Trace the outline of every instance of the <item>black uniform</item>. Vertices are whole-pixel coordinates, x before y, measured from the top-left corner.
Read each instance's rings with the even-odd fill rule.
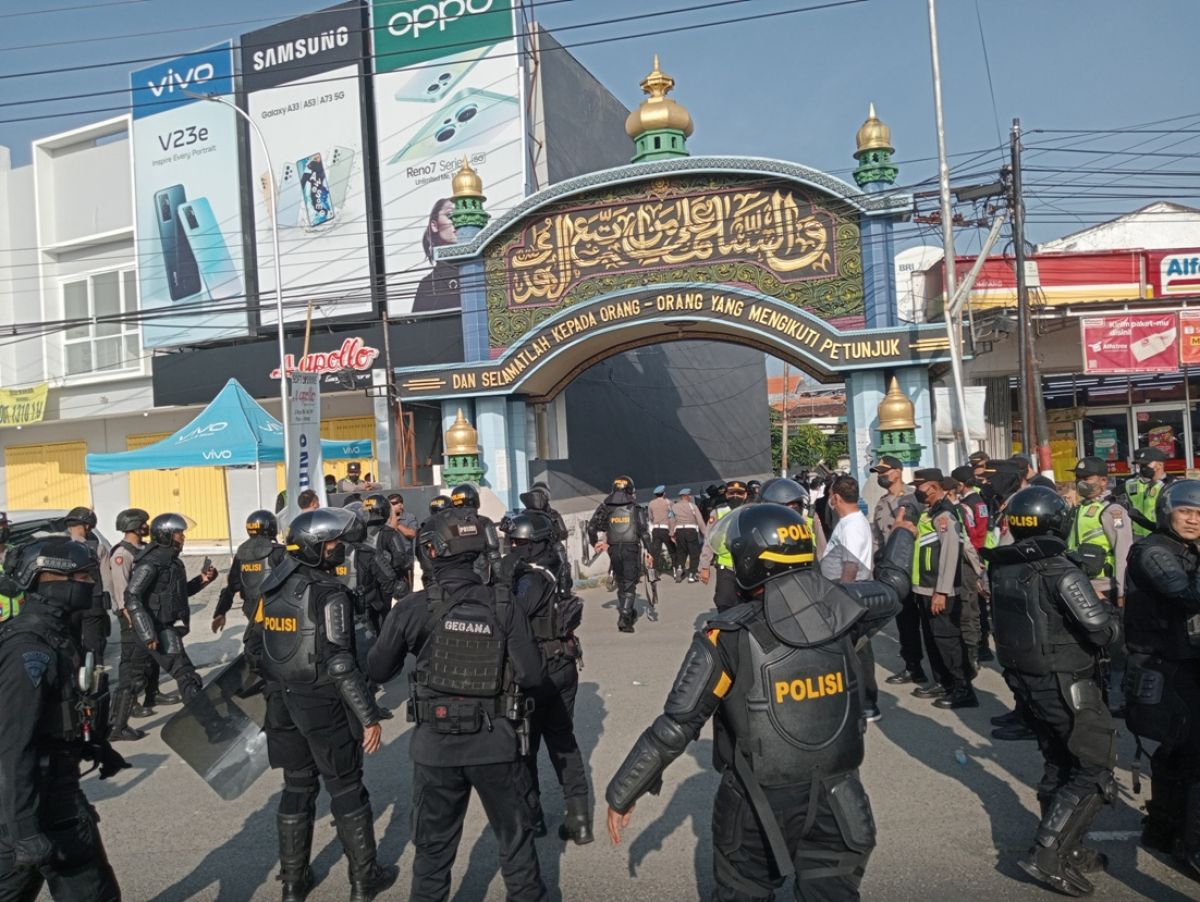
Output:
[[[535,485],[527,492],[520,494],[520,500],[525,506],[525,511],[534,511],[542,513],[549,517],[553,523],[555,548],[559,561],[556,571],[558,576],[560,593],[563,598],[569,598],[573,592],[573,581],[566,543],[570,536],[566,523],[560,512],[553,508],[548,490],[539,485]]]
[[[392,604],[393,593],[399,577],[392,566],[390,555],[378,553],[374,545],[369,542],[347,543],[346,561],[335,569],[337,577],[351,592],[356,612],[365,615],[372,634],[377,635],[385,616]]]
[[[1067,545],[1054,535],[1025,538],[1009,546],[984,550],[989,563],[996,654],[1006,680],[1037,739],[1045,762],[1043,776],[1037,787],[1042,816],[1031,860],[1037,870],[1052,876],[1063,871],[1057,861],[1079,870],[1091,869],[1092,856],[1079,846],[1088,826],[1103,805],[1114,799],[1115,729],[1099,682],[1098,654],[1120,639],[1120,623],[1114,608],[1096,595],[1086,575],[1066,557]],[[1061,878],[1080,886],[1077,876],[1069,874]]]
[[[232,607],[235,595],[242,598],[242,611],[246,618],[247,625],[243,640],[245,653],[252,669],[257,672],[260,668],[262,652],[262,627],[260,615],[260,604],[262,597],[262,588],[273,568],[281,564],[286,555],[286,549],[266,535],[256,535],[249,538],[238,547],[230,568],[226,585],[219,595],[215,616],[224,616]]]
[[[767,898],[795,871],[795,897],[802,900],[854,900],[876,837],[869,801],[856,773],[864,755],[861,684],[856,642],[881,628],[900,608],[895,592],[873,581],[840,588],[816,571],[790,571],[766,581],[762,596],[718,614],[694,638],[661,715],[641,737],[607,787],[607,803],[618,812],[627,812],[642,794],[660,790],[663,770],[699,735],[707,719],[717,714],[714,763],[723,776],[713,808],[715,900]]]
[[[379,570],[382,582],[383,596],[380,600],[382,604],[381,612],[378,619],[380,624],[392,602],[404,597],[411,592],[410,578],[413,562],[412,541],[390,526],[385,524],[381,526],[368,526],[368,544],[374,549],[379,560]]]
[[[379,722],[380,714],[354,659],[354,604],[344,585],[328,572],[303,564],[290,555],[274,569],[263,587],[263,675],[267,682],[267,710],[265,727],[270,766],[283,770],[284,786],[276,816],[280,840],[281,878],[286,882],[308,869],[319,776],[331,798],[330,807],[349,866],[352,883],[367,879],[376,870],[376,851],[369,795],[363,783],[363,729]]]
[[[118,686],[129,690],[132,698],[133,686],[139,681],[134,677],[139,674],[145,674],[142,684],[145,688],[145,709],[150,709],[157,700],[160,667],[143,643],[138,641],[130,620],[125,616],[118,616],[120,631],[120,653],[118,675]],[[123,540],[113,547],[112,557],[117,558],[126,555],[131,563],[146,546],[133,544]]]
[[[1135,735],[1161,743],[1152,755],[1152,799],[1148,802],[1143,840],[1147,845],[1171,853],[1200,872],[1200,550],[1195,542],[1183,542],[1169,532],[1159,530],[1133,545],[1128,559],[1124,615],[1128,661],[1126,676],[1127,724]]]
[[[98,579],[94,586],[92,607],[78,616],[80,620],[80,641],[84,652],[91,651],[97,664],[103,663],[108,641],[112,631],[112,621],[109,613],[112,607],[112,602],[105,588],[105,582]],[[106,570],[108,565],[108,553],[103,553],[99,540],[90,532],[86,539],[79,540],[88,546],[100,561],[102,570]],[[107,572],[102,577],[107,581]]]
[[[26,592],[23,613],[0,627],[0,695],[3,699],[4,730],[0,730],[0,900],[33,900],[47,883],[52,897],[60,902],[115,902],[122,897],[100,838],[97,815],[80,788],[80,763],[84,758],[97,761],[105,778],[125,764],[107,743],[106,686],[102,683],[88,698],[81,695],[76,679],[82,659],[81,649],[69,630],[70,615],[33,592]],[[94,705],[86,721],[83,711],[88,700]]]
[[[419,902],[449,898],[451,872],[472,788],[479,796],[498,843],[508,900],[520,902],[547,898],[535,850],[532,783],[528,765],[521,759],[516,725],[510,717],[521,704],[515,689],[538,690],[546,680],[542,657],[525,619],[493,588],[482,585],[471,554],[434,560],[436,582],[424,591],[412,594],[390,611],[379,639],[369,654],[369,677],[380,684],[398,675],[409,652],[417,655],[416,667],[410,678],[409,719],[417,722],[410,746],[414,769],[412,789],[415,858],[410,899]]]
[[[618,596],[619,628],[631,630],[637,618],[635,607],[637,585],[642,571],[641,548],[647,555],[652,551],[647,512],[637,505],[632,494],[625,491],[613,491],[598,507],[588,523],[588,540],[593,547],[597,542],[599,533],[604,531]]]

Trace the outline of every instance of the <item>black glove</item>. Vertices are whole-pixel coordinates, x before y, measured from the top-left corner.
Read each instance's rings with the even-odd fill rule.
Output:
[[[97,762],[99,766],[99,778],[103,780],[113,776],[120,771],[132,767],[122,755],[107,744],[98,748]]]
[[[58,858],[57,850],[48,837],[43,833],[39,833],[17,840],[14,846],[14,864],[18,867],[39,867],[50,863]]]

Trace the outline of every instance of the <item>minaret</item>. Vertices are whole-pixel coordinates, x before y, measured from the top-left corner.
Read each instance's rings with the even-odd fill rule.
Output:
[[[916,466],[920,461],[920,456],[923,446],[916,443],[915,405],[902,391],[897,379],[893,377],[886,395],[879,405],[877,415],[880,438],[879,446],[875,449],[878,456],[888,455],[896,457],[908,467]]]
[[[658,56],[655,54],[652,72],[641,82],[641,88],[649,96],[627,118],[625,127],[628,135],[636,143],[632,163],[689,156],[685,141],[693,132],[693,122],[687,110],[673,99],[666,96],[674,87],[675,80],[661,71]]]
[[[480,463],[480,453],[477,432],[466,419],[460,406],[455,421],[444,434],[444,448],[446,463],[443,473],[443,480],[448,486],[464,482],[473,482],[477,483],[481,480],[484,470]]]
[[[868,191],[880,191],[894,184],[898,173],[898,168],[892,161],[891,156],[896,150],[891,144],[890,128],[877,118],[873,102],[869,106],[868,117],[858,131],[856,137],[857,149],[853,157],[860,162],[853,174],[858,185]]]
[[[869,328],[888,328],[900,325],[897,309],[894,263],[893,217],[889,215],[873,215],[861,214],[860,220],[863,260],[864,311],[865,325]],[[867,119],[857,131],[855,158],[859,164],[854,173],[857,184],[867,195],[889,191],[894,184],[899,170],[890,158],[895,149],[891,144],[890,128],[877,118],[874,106],[871,102]]]
[[[470,165],[468,158],[464,155],[461,166],[452,181],[452,196],[454,207],[451,217],[456,229],[460,243],[470,240],[481,229],[486,225],[490,217],[484,209],[486,198],[482,193],[483,189],[482,181],[479,175]]]

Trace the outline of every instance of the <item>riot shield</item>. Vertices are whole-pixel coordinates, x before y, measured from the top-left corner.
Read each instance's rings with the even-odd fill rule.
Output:
[[[266,714],[266,702],[260,677],[251,670],[244,653],[224,669],[164,725],[162,735],[164,742],[222,798],[228,800],[237,799],[268,767],[266,737],[262,730]]]

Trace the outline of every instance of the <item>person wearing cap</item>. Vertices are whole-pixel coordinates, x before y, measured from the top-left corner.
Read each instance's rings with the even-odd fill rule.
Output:
[[[1124,482],[1123,493],[1128,502],[1127,507],[1133,521],[1134,535],[1139,538],[1147,536],[1155,529],[1157,500],[1162,490],[1171,480],[1166,474],[1165,465],[1168,456],[1161,449],[1154,447],[1141,447],[1135,453],[1132,459],[1139,475]]]
[[[715,564],[717,575],[714,591],[714,603],[718,611],[723,611],[739,603],[739,597],[733,570],[732,555],[727,548],[714,548],[710,541],[706,541],[700,555],[699,565],[700,569],[699,576],[701,582],[708,585],[710,577],[710,568]],[[711,527],[730,513],[745,504],[748,494],[747,483],[735,479],[725,483],[723,487],[724,503],[718,505],[710,514],[708,520],[711,535]]]
[[[968,459],[969,465],[977,475],[982,475],[989,467],[990,458],[987,452],[980,450],[969,455]]]
[[[1057,485],[1053,480],[1039,473],[1028,456],[1020,454],[1015,454],[1009,459],[1021,467],[1024,475],[1025,486],[1042,486],[1057,491]]]
[[[978,707],[979,702],[970,682],[961,626],[961,562],[963,555],[962,527],[957,512],[946,496],[943,486],[944,474],[937,467],[917,470],[912,481],[917,501],[928,506],[915,525],[903,522],[896,525],[912,530],[917,541],[912,564],[912,591],[920,606],[922,631],[934,678],[934,683],[914,689],[912,694],[919,698],[932,699],[936,707],[950,709]]]
[[[675,548],[674,574],[676,582],[680,582],[686,577],[689,583],[698,583],[697,569],[699,565],[701,542],[705,535],[705,521],[698,507],[693,500],[690,488],[683,488],[671,506],[673,536]]]
[[[904,483],[903,474],[904,464],[897,457],[885,455],[870,470],[876,474],[876,481],[886,492],[876,503],[871,520],[875,557],[881,554],[898,520],[915,523],[919,517],[921,508],[912,489]],[[927,679],[924,671],[919,607],[911,594],[902,599],[901,609],[896,618],[901,657],[904,663],[904,670],[885,679],[890,686],[911,683],[924,683]]]
[[[347,474],[337,485],[337,491],[341,493],[351,493],[375,490],[379,488],[378,484],[361,479],[361,463],[353,461],[347,464]]]
[[[952,471],[950,479],[956,486],[955,500],[957,511],[964,530],[964,567],[962,583],[962,628],[970,669],[978,672],[978,662],[994,659],[988,643],[989,625],[985,599],[979,588],[985,567],[979,553],[985,545],[990,523],[990,508],[977,490],[975,469],[967,464]]]
[[[651,533],[653,567],[659,568],[663,559],[663,551],[665,547],[667,560],[673,562],[676,554],[673,538],[673,519],[672,504],[666,497],[666,486],[659,484],[653,490],[654,498],[648,503],[648,510]]]
[[[94,533],[97,522],[96,514],[90,508],[81,506],[70,510],[65,519],[67,533],[74,541],[87,544],[99,561],[101,580],[94,584],[93,606],[90,610],[76,615],[80,621],[82,643],[84,650],[93,652],[97,663],[102,663],[112,627],[109,611],[112,606],[111,597],[110,546]]]

